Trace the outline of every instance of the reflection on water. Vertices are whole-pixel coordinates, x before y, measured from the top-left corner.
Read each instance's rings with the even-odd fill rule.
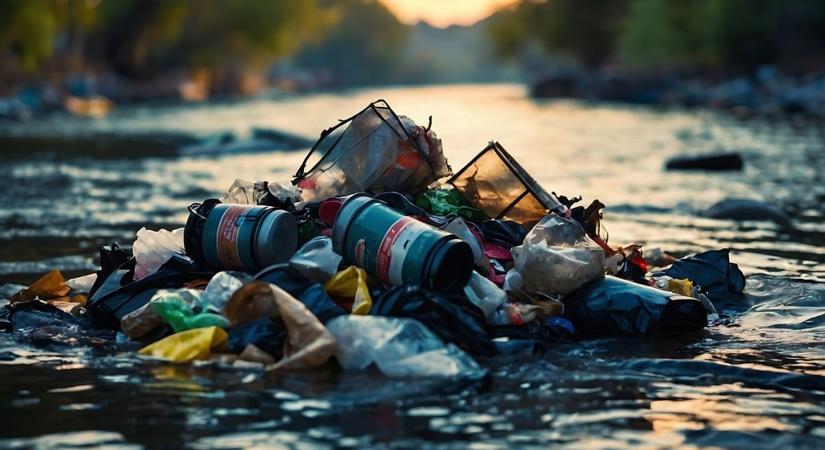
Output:
[[[124,108],[102,122],[57,118],[15,126],[15,132],[98,130],[185,130],[205,135],[227,129],[242,133],[252,126],[275,127],[310,136],[382,96],[398,111],[424,123],[430,114],[453,167],[459,167],[491,139],[498,139],[548,190],[600,199],[609,206],[604,217],[613,244],[641,242],[680,254],[726,246],[749,277],[746,304],[724,306],[724,320],[701,333],[644,339],[606,339],[561,345],[536,358],[504,357],[482,362],[494,373],[489,384],[388,380],[371,373],[343,374],[332,370],[279,377],[258,372],[229,371],[209,366],[176,366],[136,360],[129,349],[54,343],[36,348],[0,335],[0,413],[5,421],[0,446],[15,448],[117,447],[274,448],[395,446],[409,448],[492,448],[564,446],[574,447],[822,447],[825,443],[825,279],[825,139],[822,128],[763,122],[740,123],[714,113],[663,111],[567,102],[538,103],[525,98],[521,87],[504,85],[398,88],[305,96],[277,102],[266,101],[185,108]],[[93,269],[97,246],[110,240],[131,241],[137,228],[179,226],[186,217],[185,205],[222,191],[236,178],[287,179],[300,162],[303,152],[178,159],[121,155],[115,147],[107,159],[56,150],[35,155],[15,152],[0,167],[5,186],[0,196],[0,281],[26,283],[55,266],[79,274]],[[785,230],[771,224],[730,222],[700,218],[696,212],[730,195],[778,203],[790,211],[795,228]],[[668,156],[711,151],[740,151],[747,169],[733,174],[667,173],[660,170]]]

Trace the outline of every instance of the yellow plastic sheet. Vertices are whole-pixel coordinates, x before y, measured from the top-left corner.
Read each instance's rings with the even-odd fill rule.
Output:
[[[354,266],[350,266],[339,272],[323,285],[328,294],[338,303],[352,303],[351,314],[360,315],[367,315],[372,305],[372,301],[366,281],[366,273],[364,269]]]
[[[692,297],[693,284],[691,280],[684,278],[686,279],[671,279],[667,281],[667,290],[674,293],[689,297]]]
[[[140,354],[162,358],[175,362],[188,362],[194,360],[208,359],[211,349],[227,341],[228,335],[223,329],[213,326],[211,327],[199,328],[188,330],[171,335],[140,350]]]

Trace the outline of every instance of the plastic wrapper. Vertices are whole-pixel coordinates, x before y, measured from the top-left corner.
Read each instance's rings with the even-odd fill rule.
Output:
[[[331,321],[328,326],[338,345],[336,356],[342,367],[347,370],[363,370],[374,363],[383,374],[392,377],[449,377],[479,373],[484,371],[473,359],[454,345],[444,343],[424,325],[414,319],[365,316],[342,316]]]
[[[141,307],[122,317],[120,322],[123,333],[131,339],[136,339],[145,335],[154,329],[160,326],[164,323],[163,319],[154,308],[151,303],[147,303]]]
[[[219,327],[213,327],[198,328],[184,331],[168,336],[141,349],[139,354],[165,359],[174,362],[187,362],[195,360],[204,360],[208,358],[212,349],[226,341],[227,333]]]
[[[307,280],[318,283],[324,283],[328,281],[337,273],[342,257],[333,251],[332,241],[329,237],[323,236],[318,236],[305,243],[289,260],[290,266]]]
[[[485,316],[489,321],[496,309],[507,301],[507,294],[491,281],[478,273],[474,271],[469,282],[463,289],[467,298],[482,310]]]
[[[476,207],[490,218],[512,220],[529,228],[549,212],[566,213],[568,209],[555,196],[545,191],[498,142],[492,142],[448,181],[469,205]]]
[[[551,214],[542,219],[528,234],[522,246],[513,248],[515,264],[513,269],[520,274],[522,286],[513,286],[529,292],[539,292],[547,294],[567,294],[577,289],[586,283],[603,275],[605,259],[604,251],[586,235],[583,229],[574,221]],[[514,276],[509,276],[511,284],[515,281]]]
[[[357,315],[364,315],[368,314],[372,305],[372,300],[366,280],[367,277],[365,269],[355,266],[350,266],[339,272],[331,279],[324,284],[324,288],[331,297],[340,305],[351,305],[351,308],[344,306],[344,309],[351,309],[351,313]]]
[[[224,308],[224,314],[233,324],[246,323],[262,317],[279,318],[283,321],[287,334],[282,353],[283,357],[269,368],[273,370],[291,370],[311,368],[325,363],[335,352],[335,340],[321,322],[299,301],[277,286],[257,281],[245,285],[233,295]]]
[[[209,312],[206,305],[201,299],[202,291],[186,289],[178,290],[159,290],[149,302],[155,310],[172,328],[176,332],[197,328],[201,328],[214,326],[228,329],[229,322],[226,318],[219,314]]]
[[[163,229],[156,231],[148,230],[144,227],[137,232],[137,238],[133,245],[133,252],[136,262],[134,274],[134,279],[139,280],[155,272],[175,254],[185,254],[183,237],[184,233],[182,228],[177,229],[170,231]]]
[[[409,118],[396,115],[386,102],[380,100],[373,103],[356,115],[323,132],[321,137],[312,148],[299,169],[295,179],[303,201],[318,201],[331,197],[366,191],[377,192],[392,190],[418,194],[438,179],[448,176],[450,172],[439,140],[433,131],[417,125]],[[305,172],[306,165],[313,155],[319,155],[319,159]]]
[[[216,274],[211,278],[204,291],[201,297],[204,303],[217,311],[221,310],[234,292],[241,288],[243,284],[251,279],[250,275],[240,272],[231,272],[223,271]]]

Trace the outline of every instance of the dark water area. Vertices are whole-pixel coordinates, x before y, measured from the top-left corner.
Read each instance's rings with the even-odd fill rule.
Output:
[[[129,107],[97,121],[57,116],[22,124],[0,124],[0,134],[51,134],[183,131],[203,136],[229,129],[241,135],[253,126],[272,127],[312,137],[338,119],[348,117],[376,98],[385,97],[397,111],[425,124],[429,115],[455,170],[493,139],[500,141],[547,190],[606,203],[604,222],[613,245],[640,243],[679,255],[726,246],[748,277],[745,302],[721,305],[722,318],[699,333],[591,340],[559,344],[541,355],[502,357],[478,361],[493,374],[486,382],[454,380],[391,380],[374,373],[342,373],[333,368],[284,376],[200,365],[178,366],[137,359],[133,348],[95,340],[43,345],[38,337],[0,334],[0,448],[181,448],[545,448],[550,445],[578,448],[788,448],[825,448],[825,168],[825,127],[780,121],[742,121],[707,111],[677,111],[559,101],[531,101],[519,85],[396,88],[191,107]],[[0,165],[0,293],[7,294],[55,267],[72,277],[95,270],[97,246],[114,241],[130,244],[139,228],[181,227],[189,203],[220,194],[235,178],[280,180],[292,176],[304,152],[178,158],[141,155],[139,150],[112,148],[110,153],[56,147],[35,152],[3,147]],[[751,198],[777,204],[789,213],[794,227],[701,218],[698,212],[727,197]],[[664,161],[673,155],[740,151],[746,164],[742,172],[718,173],[664,172]]]

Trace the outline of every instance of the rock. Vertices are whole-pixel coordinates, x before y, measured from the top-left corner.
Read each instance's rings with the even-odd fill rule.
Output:
[[[777,206],[756,200],[746,199],[725,199],[711,206],[702,214],[706,217],[718,219],[725,219],[741,221],[772,221],[784,226],[788,226],[792,223],[787,213]]]
[[[719,154],[692,156],[681,156],[673,158],[667,161],[665,166],[666,170],[695,170],[718,171],[737,171],[743,169],[743,161],[739,153],[721,153]]]

